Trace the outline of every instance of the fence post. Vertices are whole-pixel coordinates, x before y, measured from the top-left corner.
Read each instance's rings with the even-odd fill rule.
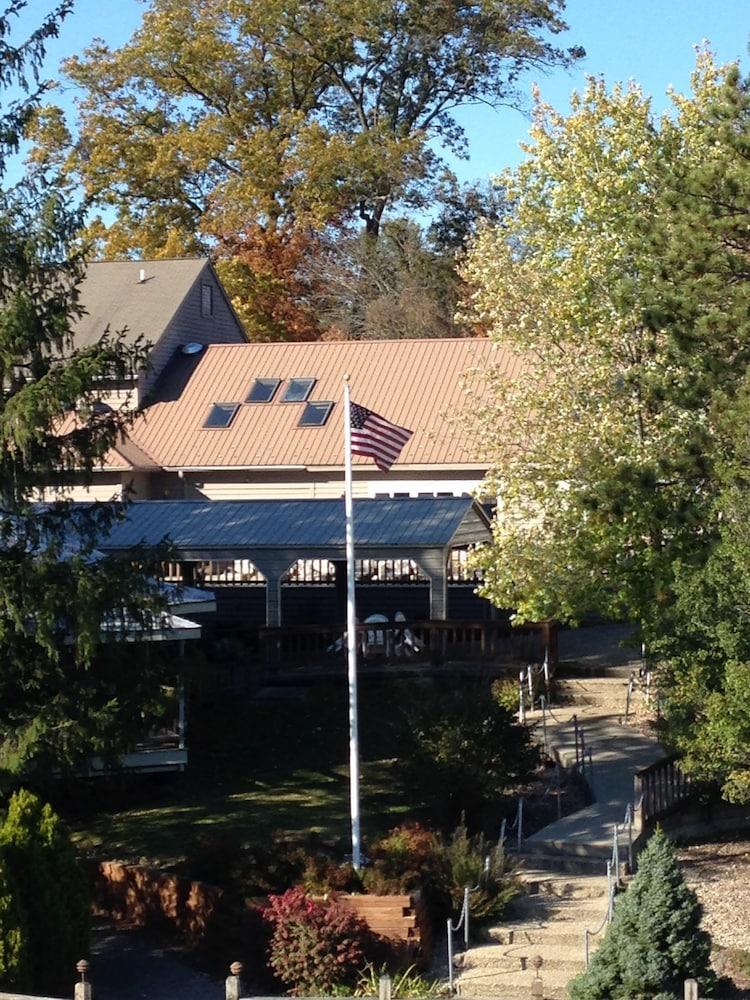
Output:
[[[391,1000],[392,996],[392,981],[390,975],[384,974],[379,978],[378,989],[378,1000]]]
[[[579,766],[579,731],[577,715],[573,714],[574,736],[575,749],[576,767],[576,772],[578,772]]]
[[[241,1000],[243,990],[241,978],[244,966],[239,962],[233,962],[230,967],[230,973],[225,982],[225,994],[226,1000]]]
[[[519,723],[524,724],[526,720],[524,694],[524,672],[520,670],[519,675]]]
[[[698,983],[695,979],[689,979],[684,982],[684,1000],[699,1000]]]
[[[541,709],[542,713],[543,746],[544,753],[547,754],[548,748],[546,714],[546,696],[542,695],[540,698]]]
[[[469,944],[469,901],[470,889],[468,885],[464,889],[463,911],[464,917],[464,926],[463,930],[464,934],[464,941],[465,949],[468,950]]]
[[[74,1000],[91,1000],[92,996],[92,988],[90,983],[86,979],[86,974],[90,964],[85,960],[80,960],[76,965],[76,971],[80,974],[81,978],[80,982],[76,982],[74,992]]]
[[[522,795],[519,798],[517,818],[517,849],[520,854],[523,838],[523,807],[524,799]]]
[[[452,920],[449,916],[447,920],[447,956],[448,972],[449,988],[451,995],[454,990],[453,961],[453,951],[452,928]]]

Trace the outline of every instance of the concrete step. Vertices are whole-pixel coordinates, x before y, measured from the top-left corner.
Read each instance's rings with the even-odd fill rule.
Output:
[[[596,899],[607,895],[607,880],[600,876],[558,875],[541,871],[524,872],[521,877],[529,894],[545,895],[568,899]]]
[[[582,969],[584,964],[583,947],[581,943],[564,945],[518,941],[513,944],[491,944],[475,946],[465,954],[461,972],[465,973],[473,969],[483,968],[512,971],[524,971],[532,966],[532,961],[538,956],[543,959],[544,968],[567,972],[572,975]]]
[[[520,866],[519,876],[524,880],[527,872],[534,873],[532,877],[585,877],[596,878],[605,877],[606,869],[606,859],[599,856],[589,857],[582,855],[569,855],[560,853],[544,854],[541,850],[536,850],[536,843],[532,841],[529,846],[533,849],[516,856]]]
[[[577,949],[583,954],[584,928],[577,925],[565,925],[571,928],[566,931],[558,929],[556,924],[543,924],[531,922],[523,922],[506,927],[496,926],[487,932],[490,939],[496,943],[506,945],[520,943],[531,945],[552,945]]]
[[[607,902],[605,897],[599,901],[589,900],[567,900],[545,895],[533,895],[514,901],[503,926],[512,928],[522,923],[526,924],[532,922],[548,925],[554,921],[566,932],[571,929],[571,925],[594,928],[598,925],[606,909]]]
[[[606,870],[606,862],[611,855],[612,847],[610,838],[592,839],[586,842],[570,840],[569,836],[564,839],[557,839],[553,837],[546,839],[540,839],[541,830],[533,837],[523,842],[522,854],[536,863],[536,856],[543,856],[546,860],[546,864],[552,865],[551,859],[556,856],[562,860],[567,858],[581,862],[586,860],[591,862],[591,866],[588,870],[593,872],[598,863],[600,872]]]
[[[456,978],[459,996],[482,998],[489,1000],[503,1000],[507,998],[514,1000],[531,997],[531,986],[538,974],[532,967],[524,971],[518,970],[470,970]],[[543,995],[546,1000],[567,1000],[567,983],[578,973],[565,970],[545,969],[543,965],[539,972],[543,985]]]

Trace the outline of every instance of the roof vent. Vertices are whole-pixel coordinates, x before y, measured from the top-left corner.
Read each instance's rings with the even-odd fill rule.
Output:
[[[145,269],[141,268],[139,271],[139,283],[145,283],[146,279],[146,276]]]
[[[199,353],[203,350],[204,346],[203,344],[196,342],[190,342],[181,346],[181,353],[185,355],[195,355]]]

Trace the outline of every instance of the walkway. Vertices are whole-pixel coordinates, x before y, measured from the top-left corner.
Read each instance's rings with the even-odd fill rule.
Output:
[[[585,745],[592,750],[594,804],[551,824],[531,836],[525,841],[524,853],[560,853],[606,857],[611,847],[613,824],[623,822],[627,804],[633,802],[634,773],[664,756],[664,751],[654,739],[620,723],[619,718],[624,711],[627,681],[622,678],[585,678],[564,683],[568,696],[575,699],[575,703],[559,708],[553,708],[553,718],[547,720],[547,743],[567,766],[575,762],[574,714],[583,728]],[[529,715],[529,721],[537,724],[537,732],[540,738],[541,712],[536,712]]]
[[[618,721],[625,705],[628,672],[621,659],[609,676],[562,681],[569,705],[553,709],[554,718],[547,718],[547,744],[565,764],[575,763],[573,715],[584,728],[586,746],[591,748],[594,764],[594,804],[551,824],[524,840],[521,875],[529,892],[514,904],[507,920],[489,931],[493,942],[473,947],[462,958],[457,982],[461,996],[507,1000],[531,996],[535,960],[542,959],[540,972],[547,1000],[564,1000],[568,981],[584,970],[584,932],[601,930],[592,941],[593,950],[601,939],[608,900],[605,862],[611,851],[613,824],[622,822],[628,802],[632,803],[634,772],[664,755],[657,741]],[[541,713],[535,711],[528,718],[542,741]]]

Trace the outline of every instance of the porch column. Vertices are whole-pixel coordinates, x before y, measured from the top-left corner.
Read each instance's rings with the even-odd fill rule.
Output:
[[[423,571],[430,578],[430,618],[434,620],[446,620],[448,611],[447,592],[447,552],[442,549],[427,550],[418,556],[416,560]]]
[[[263,575],[266,581],[266,627],[281,627],[281,579],[297,559],[288,556],[262,555],[257,557],[253,555],[249,556],[253,564]]]

